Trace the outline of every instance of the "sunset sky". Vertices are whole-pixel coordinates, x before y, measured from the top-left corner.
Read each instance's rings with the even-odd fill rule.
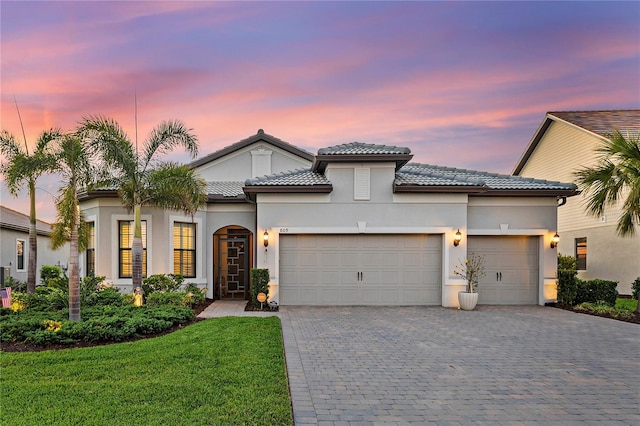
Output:
[[[139,141],[162,119],[181,119],[199,136],[201,157],[256,133],[258,129],[314,153],[320,148],[354,141],[410,147],[418,162],[509,174],[548,111],[640,108],[640,2],[175,2],[165,1],[115,2],[16,2],[0,1],[0,49],[1,128],[22,138],[15,104],[17,100],[30,146],[41,131],[55,126],[70,131],[83,116],[102,114],[117,120],[134,137],[134,100],[137,92]],[[52,197],[57,191],[57,178],[49,176],[38,181],[38,217],[49,222],[55,219]],[[28,197],[11,198],[2,182],[1,204],[28,214]],[[182,153],[172,159],[190,161]]]

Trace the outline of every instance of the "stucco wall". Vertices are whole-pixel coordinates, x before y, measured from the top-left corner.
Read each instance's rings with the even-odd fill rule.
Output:
[[[28,275],[29,249],[29,233],[1,228],[0,231],[0,239],[2,242],[0,245],[0,266],[5,267],[10,267],[10,275],[13,279],[26,282]],[[37,254],[36,283],[40,283],[40,271],[43,265],[67,265],[69,258],[69,245],[67,244],[55,251],[50,246],[50,238],[46,236],[38,235],[37,240]],[[16,242],[18,239],[25,240],[24,265],[24,269],[19,271],[16,268]]]
[[[640,238],[626,238],[615,236],[615,225],[610,225],[597,228],[590,228],[577,231],[563,231],[559,247],[559,252],[564,255],[575,256],[575,238],[587,237],[587,270],[578,272],[578,277],[582,279],[605,279],[619,282],[617,289],[620,294],[631,295],[631,284],[640,274]],[[612,269],[611,265],[619,265]]]

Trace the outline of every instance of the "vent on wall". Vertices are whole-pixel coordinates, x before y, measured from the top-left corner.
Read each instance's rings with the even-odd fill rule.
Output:
[[[253,178],[272,174],[271,162],[272,150],[260,149],[251,151],[252,161],[252,174]]]
[[[354,200],[370,200],[370,168],[354,168]]]

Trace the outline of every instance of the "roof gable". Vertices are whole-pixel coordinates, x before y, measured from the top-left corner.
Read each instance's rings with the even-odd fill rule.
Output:
[[[517,163],[513,170],[512,174],[517,175],[520,173],[542,139],[552,122],[556,122],[563,123],[585,132],[593,137],[602,139],[606,138],[608,134],[616,130],[620,130],[624,134],[628,133],[636,135],[640,132],[640,110],[603,110],[599,111],[580,111],[548,112],[529,143],[522,156]]]
[[[314,159],[314,155],[273,136],[267,134],[260,128],[257,133],[249,137],[199,159],[194,161],[189,164],[189,168],[196,168],[213,161],[245,148],[255,143],[262,142],[272,145],[292,154],[312,162]]]

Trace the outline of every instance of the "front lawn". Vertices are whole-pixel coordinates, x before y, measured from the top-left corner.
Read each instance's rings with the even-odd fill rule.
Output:
[[[86,348],[24,353],[1,353],[0,395],[2,410],[0,421],[3,425],[48,425],[71,424],[96,425],[153,425],[252,424],[293,425],[285,367],[283,345],[279,318],[227,317],[201,321],[165,336],[131,342]]]

